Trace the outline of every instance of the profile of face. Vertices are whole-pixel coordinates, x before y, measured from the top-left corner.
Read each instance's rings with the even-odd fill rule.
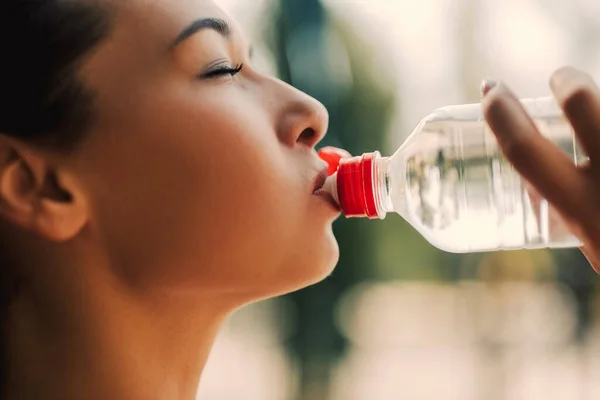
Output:
[[[60,183],[76,207],[65,206],[64,216],[74,222],[36,233],[60,232],[60,241],[78,241],[101,246],[115,273],[131,285],[169,290],[227,293],[248,301],[289,292],[319,281],[330,274],[338,259],[338,248],[330,226],[339,213],[326,199],[312,194],[326,164],[317,158],[315,147],[327,131],[328,115],[322,104],[286,84],[254,69],[249,58],[249,44],[236,23],[210,0],[131,0],[111,2],[114,9],[110,33],[80,64],[77,75],[94,96],[94,118],[86,137],[72,154],[55,158]],[[69,179],[59,177],[63,170]]]

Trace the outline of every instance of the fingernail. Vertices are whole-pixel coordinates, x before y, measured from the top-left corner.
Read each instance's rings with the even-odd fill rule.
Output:
[[[487,78],[482,82],[481,87],[481,92],[484,97],[495,87],[497,86],[497,82],[493,79]]]

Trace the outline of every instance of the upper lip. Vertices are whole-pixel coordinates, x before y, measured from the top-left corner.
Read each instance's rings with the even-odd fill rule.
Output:
[[[315,179],[313,189],[313,193],[323,188],[324,185],[328,176],[328,167],[325,167],[324,169],[320,171]]]

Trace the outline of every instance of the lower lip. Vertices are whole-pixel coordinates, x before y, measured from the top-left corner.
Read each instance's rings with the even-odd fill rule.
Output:
[[[323,189],[319,189],[313,192],[313,196],[320,197],[332,206],[335,211],[339,212],[341,211],[339,206],[335,200],[330,193]]]

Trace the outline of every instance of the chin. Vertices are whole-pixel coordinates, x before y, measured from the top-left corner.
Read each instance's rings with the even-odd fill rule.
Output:
[[[321,241],[316,243],[304,243],[304,245],[286,253],[286,257],[280,262],[278,267],[271,273],[269,279],[262,279],[260,284],[254,287],[254,300],[261,300],[288,294],[316,284],[327,278],[334,271],[339,259],[339,246],[331,230],[325,235],[323,235]],[[312,249],[309,251],[301,249]]]
[[[319,283],[331,275],[335,268],[339,260],[339,246],[332,232],[329,232],[323,239],[321,243],[315,244],[313,248],[316,251],[306,252],[303,257],[292,263],[295,273],[291,274],[289,270],[287,275],[291,277],[295,277],[294,282],[291,282],[292,286],[288,292],[295,291]]]
[[[324,253],[321,261],[319,264],[322,266],[320,270],[322,275],[313,283],[319,282],[328,277],[334,270],[338,263],[340,255],[339,246],[335,237],[331,230],[326,237],[326,242],[323,247],[324,251],[322,252]]]

